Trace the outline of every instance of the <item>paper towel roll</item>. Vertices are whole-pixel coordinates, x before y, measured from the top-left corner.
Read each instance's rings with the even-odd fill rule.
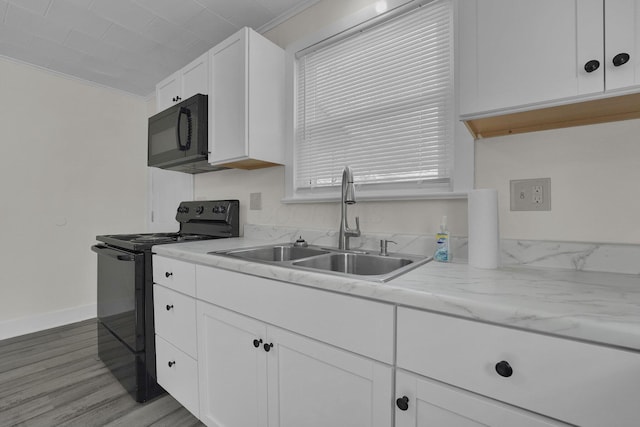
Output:
[[[468,261],[469,265],[480,268],[490,269],[494,269],[498,267],[500,263],[499,229],[498,212],[498,194],[496,189],[479,189],[470,191],[468,195]]]

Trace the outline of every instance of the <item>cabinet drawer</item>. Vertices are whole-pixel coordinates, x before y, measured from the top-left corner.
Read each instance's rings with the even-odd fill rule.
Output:
[[[637,397],[640,393],[640,354],[491,325],[411,309],[399,308],[397,323],[397,366],[402,368],[567,422],[583,426],[602,426],[606,425],[629,426],[635,425],[640,417],[640,408],[637,404]],[[504,363],[500,364],[502,373],[511,376],[500,376],[497,364],[504,361],[510,365],[508,369]]]
[[[354,352],[389,364],[393,364],[394,322],[394,306],[307,287],[199,265],[196,267],[197,283],[197,298],[283,328]]]
[[[171,343],[194,358],[197,358],[196,323],[196,306],[195,299],[155,284],[154,287],[154,304],[155,332],[163,338]]]
[[[194,264],[154,255],[153,258],[153,282],[178,291],[191,296],[195,296],[195,266]]]
[[[482,426],[501,427],[559,427],[568,425],[491,399],[434,381],[418,375],[397,370],[396,375],[396,395],[401,400],[406,397],[406,409],[401,411],[396,403],[395,422],[395,427],[420,427],[435,426],[478,427]]]
[[[196,361],[157,335],[156,336],[157,381],[160,385],[195,416],[199,418],[198,379],[198,370]]]

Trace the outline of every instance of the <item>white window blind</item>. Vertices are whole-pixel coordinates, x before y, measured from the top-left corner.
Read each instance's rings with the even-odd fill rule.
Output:
[[[441,186],[449,184],[451,169],[450,154],[453,137],[454,106],[453,77],[453,8],[451,0],[438,0],[315,50],[303,52],[297,62],[297,127],[294,162],[294,187],[299,191],[318,189],[339,185],[343,166],[352,166],[357,184],[367,184]]]

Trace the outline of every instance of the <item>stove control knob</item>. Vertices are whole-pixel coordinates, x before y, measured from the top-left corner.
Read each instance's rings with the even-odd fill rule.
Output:
[[[216,206],[214,206],[213,211],[212,209],[213,213],[220,213],[220,207]]]
[[[226,207],[224,206],[220,206],[219,209],[219,213],[220,213],[224,214],[226,211]]]
[[[179,207],[178,209],[178,213],[188,213],[190,208],[182,206],[184,207]]]
[[[202,206],[198,206],[196,209],[196,214],[200,215],[201,214],[204,212],[204,207]]]

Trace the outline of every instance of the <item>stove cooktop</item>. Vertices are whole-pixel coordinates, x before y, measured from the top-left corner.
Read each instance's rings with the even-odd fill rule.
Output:
[[[104,242],[110,245],[126,249],[137,250],[141,250],[150,249],[152,245],[201,240],[208,240],[216,237],[208,236],[210,235],[188,234],[174,233],[158,233],[136,234],[107,235],[97,236],[97,240]]]
[[[136,251],[147,251],[154,245],[199,240],[205,240],[217,238],[237,237],[239,233],[239,200],[211,200],[209,201],[182,201],[177,209],[176,218],[180,227],[179,232],[102,235],[95,238],[115,248]]]

